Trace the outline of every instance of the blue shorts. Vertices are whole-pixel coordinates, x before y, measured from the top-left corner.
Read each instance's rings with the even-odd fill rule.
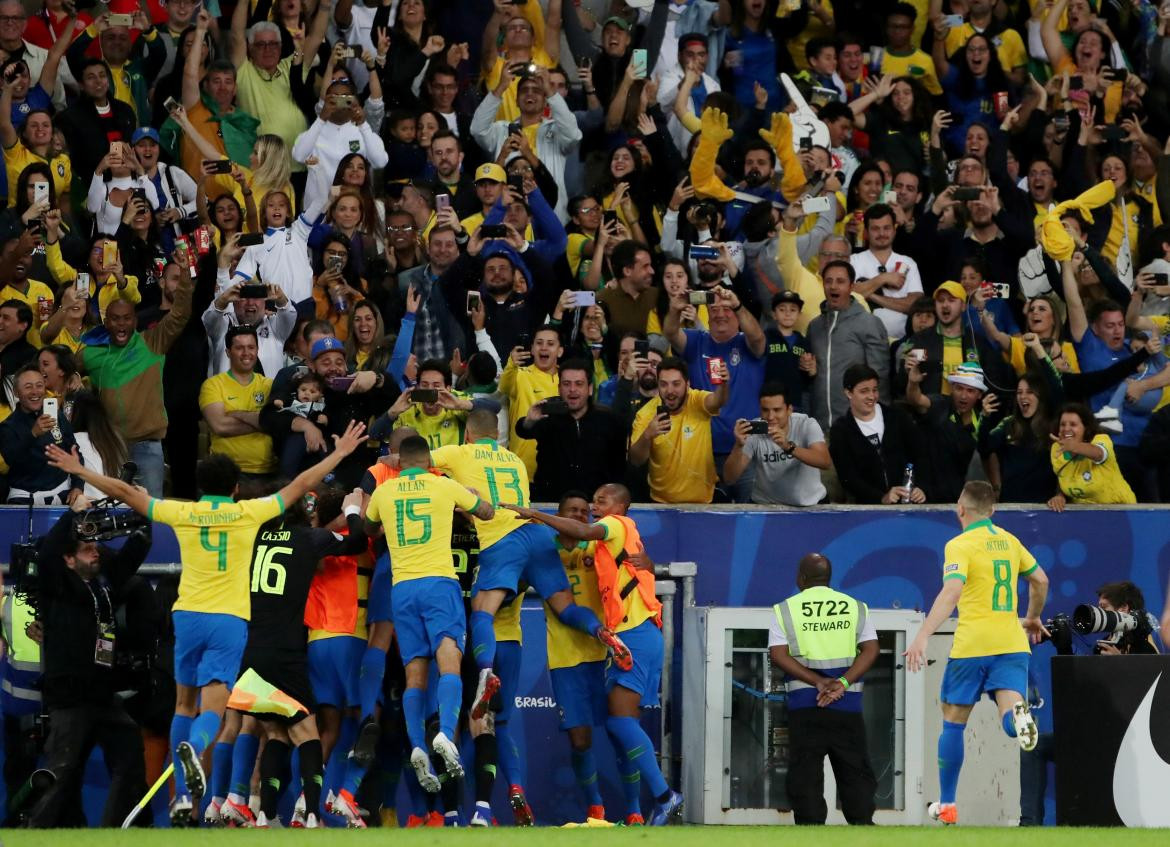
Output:
[[[310,681],[318,704],[332,706],[339,709],[360,705],[359,680],[361,663],[367,644],[366,640],[349,635],[338,635],[309,642],[308,647],[308,664]]]
[[[402,661],[404,665],[414,659],[422,657],[429,658],[434,656],[443,638],[450,637],[462,652],[465,646],[466,618],[462,595],[458,581],[448,577],[424,577],[402,581],[392,588],[392,613]]]
[[[516,641],[498,641],[494,670],[500,680],[500,695],[501,708],[494,719],[498,722],[506,722],[512,718],[516,710],[515,702],[518,690],[522,659],[522,645]]]
[[[392,578],[390,561],[388,552],[384,551],[377,557],[374,573],[369,585],[366,617],[369,624],[392,620],[392,609],[391,590]]]
[[[944,703],[955,705],[975,705],[984,693],[991,694],[999,690],[1017,691],[1023,697],[1027,692],[1030,653],[1024,652],[979,657],[955,658],[948,659],[941,687],[940,699]]]
[[[216,681],[221,682],[231,688],[237,679],[248,636],[248,622],[241,618],[228,614],[187,611],[175,611],[172,615],[175,635],[174,678],[178,684],[193,687],[202,687]]]
[[[657,705],[659,701],[659,689],[664,653],[664,645],[662,633],[652,618],[647,620],[632,629],[620,632],[619,636],[629,649],[633,658],[633,668],[628,671],[622,671],[610,660],[606,672],[606,692],[618,685],[642,695],[641,706],[646,707]]]
[[[473,589],[473,595],[480,590],[504,589],[514,595],[521,580],[533,587],[542,598],[547,598],[560,591],[569,589],[569,582],[555,545],[553,533],[546,528],[535,524],[525,524],[485,549],[479,550],[478,569]]]
[[[605,679],[605,660],[583,662],[575,666],[551,669],[550,674],[552,686],[560,717],[560,729],[564,731],[581,726],[604,726],[608,713]]]

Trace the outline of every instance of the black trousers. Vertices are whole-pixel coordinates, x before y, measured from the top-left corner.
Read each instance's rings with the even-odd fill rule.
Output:
[[[849,824],[871,824],[875,806],[876,779],[869,763],[864,722],[861,714],[815,707],[789,711],[790,759],[786,785],[796,824],[825,824],[828,811],[824,795],[824,758],[828,756],[837,785],[843,814]]]
[[[30,815],[30,828],[50,828],[63,825],[76,817],[67,807],[77,800],[86,762],[95,744],[102,749],[111,784],[100,824],[104,827],[118,827],[134,805],[146,793],[144,751],[139,728],[130,717],[119,698],[113,697],[105,703],[49,710],[49,734],[46,744],[46,767],[55,773],[57,780]]]

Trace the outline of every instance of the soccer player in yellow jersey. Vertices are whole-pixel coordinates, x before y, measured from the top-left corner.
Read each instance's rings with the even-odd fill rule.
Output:
[[[497,510],[491,520],[475,519],[480,545],[478,574],[474,583],[470,624],[473,655],[481,673],[471,711],[472,720],[482,718],[492,697],[499,690],[500,680],[493,671],[497,648],[492,619],[504,601],[516,592],[522,578],[543,597],[562,622],[597,638],[613,650],[616,663],[626,668],[630,667],[630,652],[610,628],[605,627],[592,610],[575,604],[551,535],[519,517],[514,511]],[[464,445],[443,447],[431,452],[434,467],[444,471],[462,485],[488,495],[493,507],[504,504],[525,507],[529,504],[529,480],[523,460],[497,443],[497,417],[489,411],[480,408],[468,415]]]
[[[400,474],[374,489],[365,514],[367,534],[374,536],[384,532],[392,567],[392,613],[406,675],[406,686],[402,700],[407,732],[413,747],[410,759],[422,788],[437,793],[441,783],[430,767],[429,749],[440,755],[450,779],[460,779],[464,772],[454,740],[462,699],[461,662],[466,633],[466,618],[450,545],[455,507],[464,509],[482,521],[491,521],[496,509],[453,480],[429,473],[431,454],[425,439],[412,435],[399,446]],[[431,657],[439,663],[437,698],[440,729],[427,745],[426,732],[426,686]]]
[[[199,463],[196,477],[202,499],[194,502],[154,499],[142,489],[100,474],[82,465],[75,450],[71,455],[53,446],[46,449],[49,464],[74,474],[153,521],[171,526],[178,540],[182,565],[178,597],[174,605],[176,705],[171,727],[171,747],[175,754],[175,797],[171,809],[172,826],[189,826],[193,809],[197,810],[207,781],[199,758],[208,744],[217,735],[230,691],[235,681],[246,642],[250,607],[250,568],[257,529],[317,485],[365,440],[365,424],[352,422],[342,436],[334,436],[335,450],[270,497],[236,502],[240,469],[229,457],[214,453]]]
[[[938,744],[940,800],[930,805],[929,816],[946,824],[957,824],[956,791],[964,755],[963,734],[971,710],[985,692],[997,702],[1005,734],[1017,738],[1023,751],[1033,750],[1039,734],[1025,698],[1031,644],[1048,634],[1040,619],[1048,589],[1048,579],[1031,554],[1016,537],[991,523],[996,492],[986,481],[967,482],[958,500],[957,515],[964,532],[947,543],[944,554],[943,587],[916,637],[905,654],[909,670],[917,671],[924,666],[928,639],[958,606],[959,618],[941,689],[943,727]],[[1017,581],[1021,576],[1028,581],[1028,606],[1021,623],[1017,606]]]
[[[595,491],[591,507],[596,522],[589,524],[561,516],[550,516],[526,507],[514,509],[520,516],[552,527],[564,538],[596,542],[594,564],[605,622],[623,635],[634,660],[628,669],[612,665],[607,669],[608,715],[605,725],[615,749],[637,767],[657,803],[648,821],[649,825],[666,825],[682,819],[683,796],[669,788],[655,758],[653,744],[639,723],[641,707],[656,705],[664,653],[661,625],[661,603],[655,598],[653,570],[637,566],[643,561],[644,550],[636,525],[627,515],[631,500],[629,491],[621,484],[606,484]]]

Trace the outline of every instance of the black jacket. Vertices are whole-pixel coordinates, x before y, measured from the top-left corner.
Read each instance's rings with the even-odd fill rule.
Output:
[[[829,441],[831,456],[841,482],[852,499],[860,504],[878,504],[889,489],[902,485],[907,464],[919,465],[921,437],[910,415],[900,407],[880,404],[885,424],[885,430],[879,447],[875,447],[860,430],[853,415],[848,413],[836,419],[831,427]],[[917,477],[914,486],[922,489],[930,500],[931,493]]]
[[[115,626],[113,610],[117,603],[116,596],[141,565],[152,545],[149,527],[130,535],[120,549],[100,547],[101,575],[88,583],[64,563],[64,551],[74,527],[75,513],[66,511],[39,544],[39,609],[44,631],[43,654],[43,703],[49,709],[107,702],[116,691],[113,670],[95,663],[98,628],[95,605],[103,622]]]
[[[916,349],[923,349],[926,353],[926,359],[920,367],[925,377],[921,389],[924,394],[942,394],[944,343],[940,330],[937,325],[910,336],[901,344],[895,354],[894,393],[895,398],[905,397],[907,374],[903,363],[907,352]],[[962,358],[964,362],[973,361],[982,367],[988,388],[1001,394],[1001,401],[1010,401],[1014,396],[1016,379],[1009,364],[1005,362],[1000,351],[993,347],[981,336],[974,333],[971,327],[964,323],[962,334]]]
[[[929,493],[928,502],[955,503],[967,479],[967,473],[976,448],[976,440],[980,419],[976,415],[971,426],[962,424],[955,413],[950,399],[942,395],[927,395],[931,406],[926,412],[914,416],[922,435],[921,462],[915,467],[916,484]]]
[[[108,120],[99,117],[93,100],[85,96],[56,116],[54,123],[64,134],[71,158],[73,171],[84,181],[86,191],[98,163],[109,151],[109,140],[119,140],[129,143],[137,123],[133,108],[113,96],[112,82],[109,103],[113,112]]]
[[[59,441],[50,431],[34,438],[31,430],[39,415],[28,412],[18,405],[0,426],[0,452],[9,466],[8,483],[11,489],[19,489],[32,492],[53,490],[63,483],[67,478],[63,471],[49,466],[43,450],[50,444],[54,444],[69,452],[76,444],[71,426],[61,408],[58,414]],[[70,483],[71,488],[83,489],[83,484],[79,478],[73,477]]]
[[[601,485],[622,480],[625,468],[628,428],[618,415],[606,408],[595,406],[591,402],[581,419],[566,415],[550,415],[530,424],[526,418],[518,419],[516,426],[517,435],[537,440],[537,468],[532,484],[532,500],[540,502],[557,502],[569,489],[579,489],[591,495]]]

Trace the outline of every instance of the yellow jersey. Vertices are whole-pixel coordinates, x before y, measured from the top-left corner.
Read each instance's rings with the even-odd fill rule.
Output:
[[[905,76],[915,79],[932,95],[937,96],[942,94],[942,88],[931,56],[920,49],[914,48],[903,55],[898,55],[887,49],[883,53],[881,61],[881,75]]]
[[[371,497],[366,511],[366,520],[372,523],[382,523],[391,559],[392,584],[425,577],[444,577],[457,580],[451,545],[452,528],[455,507],[471,512],[479,505],[480,499],[466,488],[449,478],[437,476],[419,468],[409,468],[378,486]]]
[[[493,622],[494,631],[497,642],[513,642],[522,643],[522,629],[520,621],[524,594],[523,585],[521,591],[513,597],[511,601],[498,609]]]
[[[1022,376],[1027,370],[1025,356],[1027,348],[1020,336],[1010,336],[1010,350],[1004,354],[1005,359],[1010,362],[1013,369],[1018,376]],[[1079,361],[1073,343],[1066,341],[1061,341],[1061,353],[1070,367],[1070,371],[1074,373],[1080,373]]]
[[[71,161],[67,153],[48,159],[40,156],[27,148],[19,139],[13,146],[4,150],[4,157],[9,187],[8,204],[10,208],[15,208],[18,203],[17,193],[19,176],[24,169],[33,163],[46,163],[49,167],[57,199],[70,193],[72,180]]]
[[[656,617],[654,613],[647,609],[640,593],[635,587],[624,599],[626,613],[622,621],[616,628],[617,632],[627,631],[635,628],[648,619]],[[605,545],[615,560],[623,551],[626,540],[626,530],[622,522],[610,515],[597,521],[597,525],[604,527],[606,531],[606,537],[601,543]],[[615,591],[620,595],[629,583],[634,580],[625,567],[619,567]],[[599,614],[599,618],[604,620],[604,616]]]
[[[0,291],[0,303],[12,299],[19,300],[27,305],[32,312],[33,320],[26,334],[26,340],[38,349],[44,346],[40,333],[40,328],[44,322],[41,317],[40,300],[48,301],[48,314],[52,314],[56,297],[53,291],[49,286],[42,282],[29,279],[27,291],[23,292],[11,285],[5,285]]]
[[[508,412],[509,422],[509,446],[525,463],[529,476],[534,475],[536,468],[536,441],[519,437],[516,433],[516,423],[527,414],[532,405],[546,398],[558,396],[559,378],[557,372],[547,373],[532,365],[517,367],[510,357],[499,381],[499,391],[509,398]]]
[[[652,498],[659,503],[709,503],[712,499],[716,477],[711,434],[711,415],[704,406],[704,399],[712,392],[690,389],[680,412],[671,416],[671,427],[669,432],[654,439],[650,452],[648,477]],[[644,405],[635,417],[632,429],[631,442],[639,439],[658,410],[658,402],[651,402]]]
[[[562,623],[550,607],[545,604],[547,663],[549,669],[571,667],[587,662],[600,661],[606,659],[607,649],[596,638]],[[594,564],[595,542],[579,542],[571,548],[563,548],[558,537],[557,542],[558,551],[570,585],[574,601],[578,605],[593,610],[600,620],[604,617]]]
[[[1037,568],[1036,560],[1017,538],[986,519],[971,524],[958,536],[947,543],[944,554],[943,580],[958,579],[964,583],[958,604],[959,618],[950,655],[953,659],[1030,652],[1029,640],[1019,621],[1021,610],[1017,609],[1017,580]]]
[[[229,372],[223,372],[204,381],[199,392],[198,402],[200,410],[217,403],[222,404],[225,412],[259,412],[267,401],[272,385],[272,380],[264,375],[252,373],[248,384],[242,384]],[[220,436],[211,431],[209,452],[228,455],[244,473],[265,474],[275,469],[275,458],[271,436],[263,432],[255,431],[243,435]]]
[[[511,510],[498,508],[501,503],[529,506],[529,477],[523,461],[515,454],[491,439],[481,439],[473,444],[451,445],[432,450],[432,464],[436,468],[444,471],[461,485],[479,492],[486,492],[497,512],[491,520],[474,519],[481,552],[527,523]]]
[[[989,38],[997,51],[998,58],[1005,73],[1010,73],[1013,69],[1026,66],[1028,61],[1028,54],[1020,34],[1015,29],[1005,29]],[[975,28],[967,21],[962,26],[950,29],[945,40],[946,55],[951,56],[966,44],[970,37],[976,33]]]
[[[250,620],[250,569],[256,532],[261,525],[282,513],[287,508],[278,494],[267,497],[236,502],[227,497],[206,496],[195,502],[151,498],[147,516],[152,521],[172,526],[179,544],[182,567],[178,597],[173,610],[226,614]]]
[[[417,434],[427,440],[429,447],[433,450],[443,446],[463,444],[464,436],[464,426],[469,412],[463,410],[441,409],[438,415],[428,415],[423,411],[422,404],[414,403],[395,420],[394,428],[409,427],[415,430]],[[452,392],[460,396],[466,396],[458,392]]]
[[[1100,461],[1064,451],[1059,443],[1052,444],[1050,450],[1051,464],[1061,490],[1074,503],[1109,504],[1136,504],[1136,497],[1121,472],[1110,436],[1101,433],[1092,438],[1092,443],[1105,451],[1104,458]]]

